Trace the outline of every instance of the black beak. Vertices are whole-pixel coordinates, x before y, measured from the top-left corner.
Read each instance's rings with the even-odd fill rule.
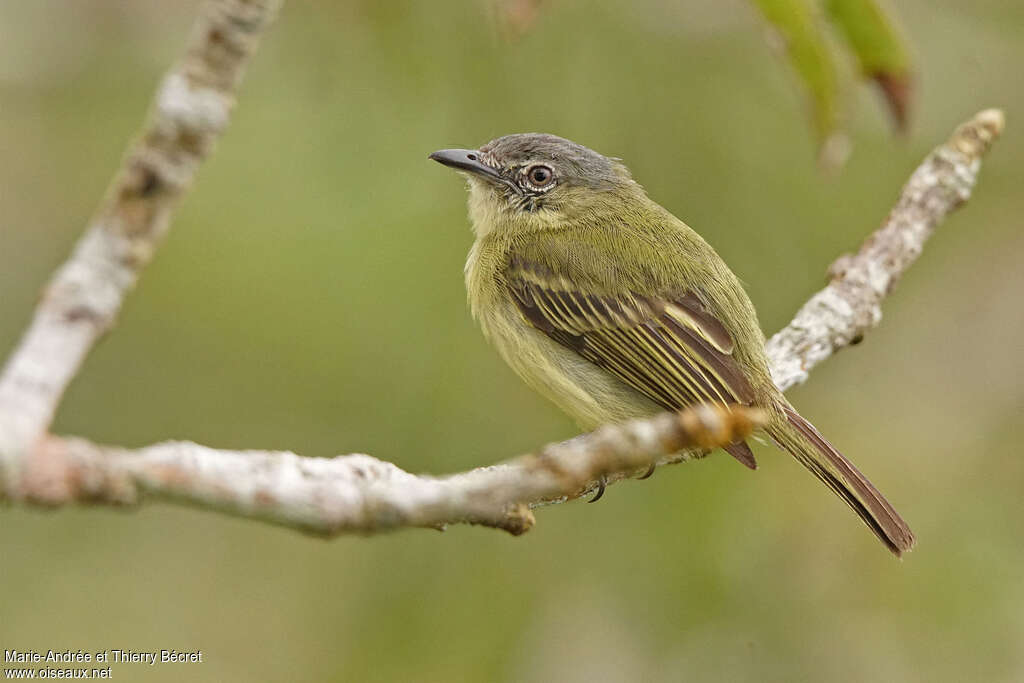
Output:
[[[437,151],[429,155],[429,159],[434,160],[444,165],[458,170],[470,172],[494,180],[504,180],[498,171],[483,163],[479,159],[479,154],[478,150],[460,149],[446,149]]]

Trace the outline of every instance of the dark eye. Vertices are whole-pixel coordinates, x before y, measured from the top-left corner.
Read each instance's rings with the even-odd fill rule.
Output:
[[[550,167],[543,165],[534,165],[527,170],[527,177],[531,185],[537,188],[543,188],[547,186],[552,182],[554,175]]]

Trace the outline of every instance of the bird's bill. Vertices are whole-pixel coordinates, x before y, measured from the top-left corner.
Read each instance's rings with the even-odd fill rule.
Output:
[[[430,154],[428,158],[454,169],[471,173],[493,180],[499,181],[503,180],[497,170],[479,161],[479,151],[469,149],[444,149]]]

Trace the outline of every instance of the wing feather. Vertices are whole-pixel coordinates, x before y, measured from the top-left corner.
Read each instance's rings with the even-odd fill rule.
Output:
[[[532,269],[519,260],[507,272],[507,281],[516,305],[530,324],[556,341],[610,372],[664,408],[674,411],[701,402],[750,404],[754,398],[753,391],[732,354],[734,343],[725,326],[706,310],[696,292],[687,292],[670,297],[645,297],[637,294],[601,295],[581,291],[544,269]]]

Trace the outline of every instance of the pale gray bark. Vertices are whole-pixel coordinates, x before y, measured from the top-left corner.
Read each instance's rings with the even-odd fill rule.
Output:
[[[271,22],[282,0],[215,0],[204,5],[183,58],[166,75],[155,96],[149,119],[136,142],[131,146],[105,198],[68,261],[51,277],[29,328],[0,374],[0,489],[13,499],[22,497],[22,471],[34,449],[49,428],[63,394],[96,341],[112,327],[123,302],[168,229],[173,208],[192,182],[194,175],[228,124],[235,92],[263,29]]]
[[[935,149],[912,174],[896,204],[879,229],[870,235],[856,254],[842,256],[829,269],[830,282],[801,308],[792,321],[767,342],[766,349],[775,382],[783,390],[805,381],[810,370],[838,350],[858,341],[882,320],[881,302],[892,290],[901,276],[920,255],[925,243],[946,216],[969,198],[978,176],[982,158],[1005,125],[1003,111],[990,109],[981,112],[960,126],[946,143]]]
[[[81,439],[48,437],[38,451],[25,488],[33,503],[60,505],[72,500],[132,505],[147,497],[182,502],[322,534],[370,533],[402,527],[441,527],[456,523],[470,523],[503,529],[517,535],[530,529],[535,521],[530,508],[581,496],[602,476],[609,483],[642,471],[684,449],[711,449],[748,436],[762,422],[760,410],[703,406],[677,415],[668,412],[654,418],[604,427],[576,438],[500,464],[442,477],[411,474],[391,464],[360,453],[327,459],[302,457],[289,452],[215,450],[189,442],[168,442],[134,450],[100,446]]]
[[[576,498],[603,480],[610,483],[653,465],[685,459],[681,449],[708,450],[746,436],[761,423],[760,411],[706,407],[605,428],[504,463],[444,477],[417,476],[361,453],[328,459],[306,458],[287,452],[217,450],[186,442],[172,442],[131,450],[48,434],[61,397],[93,345],[112,326],[124,300],[165,234],[173,209],[228,122],[236,88],[259,37],[280,6],[282,0],[212,0],[205,5],[184,58],[164,77],[144,132],[130,150],[106,198],[68,261],[52,277],[27,331],[0,374],[0,494],[9,501],[53,505],[80,502],[135,504],[148,499],[177,501],[324,534],[476,523],[521,533],[533,526],[532,507]],[[970,196],[983,156],[1005,124],[1000,110],[985,110],[958,128],[913,174],[892,212],[855,254],[841,258],[830,269],[831,282],[804,305],[791,323],[768,341],[767,351],[775,381],[783,390],[806,379],[810,370],[837,350],[855,342],[880,321],[882,301],[946,215]]]

